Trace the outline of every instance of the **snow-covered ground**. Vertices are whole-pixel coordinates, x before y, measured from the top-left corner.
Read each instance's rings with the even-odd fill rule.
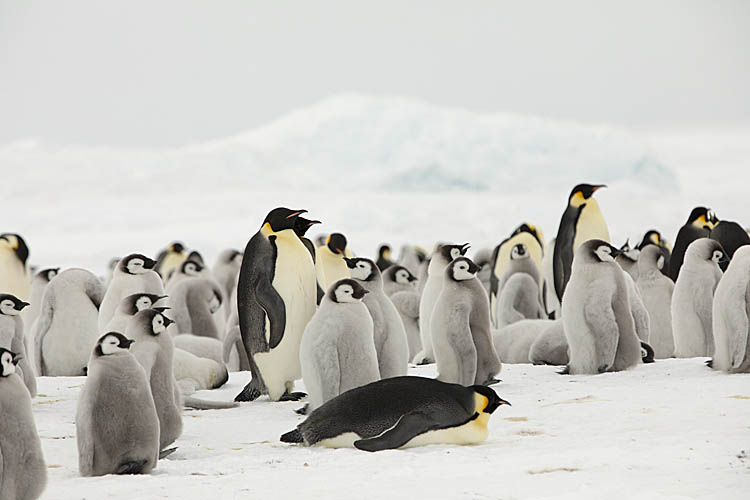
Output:
[[[160,463],[151,476],[84,478],[78,477],[74,419],[76,398],[84,378],[42,378],[33,408],[50,474],[45,499],[133,499],[160,498],[193,499],[406,498],[417,499],[647,499],[651,500],[702,499],[720,500],[746,499],[750,480],[750,375],[729,375],[711,371],[698,359],[661,361],[622,372],[591,376],[560,376],[552,366],[505,365],[495,390],[513,405],[499,407],[490,420],[488,441],[474,446],[439,445],[371,453],[348,449],[333,450],[280,443],[278,437],[304,419],[293,412],[301,403],[271,403],[265,398],[226,411],[185,411],[183,436],[177,441],[178,451]],[[247,373],[236,373],[224,388],[195,394],[205,398],[231,400],[249,379]],[[434,365],[409,369],[413,375],[434,376]]]

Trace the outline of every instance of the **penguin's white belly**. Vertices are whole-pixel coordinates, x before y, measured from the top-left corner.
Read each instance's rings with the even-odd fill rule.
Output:
[[[462,445],[479,443],[485,440],[488,436],[488,430],[487,425],[490,414],[483,413],[479,417],[459,426],[427,432],[414,437],[401,448],[407,448],[427,445],[432,444],[457,444]]]
[[[301,378],[299,355],[301,338],[305,327],[315,311],[316,305],[315,270],[309,252],[299,240],[295,241],[280,237],[276,239],[277,251],[277,262],[283,265],[276,267],[272,285],[282,298],[285,304],[286,314],[286,324],[283,337],[278,346],[268,352],[255,354],[254,359],[261,373],[271,399],[276,400],[280,398],[294,380]],[[269,331],[269,323],[267,318],[266,323],[266,334],[268,339]]]
[[[598,209],[592,211],[588,206],[582,210],[576,226],[576,233],[574,241],[574,250],[578,248],[582,243],[592,239],[600,239],[607,242],[611,241],[607,225]]]
[[[29,299],[31,284],[31,280],[30,273],[22,266],[20,261],[12,251],[0,251],[0,292],[12,294],[24,301]]]
[[[354,442],[362,438],[359,435],[353,432],[348,432],[339,435],[335,437],[322,440],[315,444],[317,444],[329,448],[354,448]]]
[[[319,271],[318,275],[321,287],[324,291],[329,291],[328,290],[332,284],[341,279],[350,278],[350,273],[348,267],[342,257],[337,255],[327,255],[323,252],[320,252]]]
[[[51,325],[42,342],[42,355],[48,376],[80,376],[82,368],[87,365],[90,353],[95,345],[99,335],[97,324],[97,311],[93,304],[85,296],[81,298],[81,303],[67,303],[59,310],[68,312],[56,313]]]

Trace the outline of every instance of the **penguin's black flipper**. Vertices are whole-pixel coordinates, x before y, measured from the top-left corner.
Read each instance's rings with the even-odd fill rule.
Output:
[[[558,300],[562,301],[562,296],[570,277],[573,257],[577,222],[584,204],[577,208],[568,206],[562,217],[555,243],[553,258],[553,266],[554,284],[555,290]]]
[[[271,350],[277,347],[283,338],[285,328],[286,316],[286,308],[283,299],[273,287],[271,282],[263,280],[258,285],[256,289],[256,298],[268,317],[270,325],[270,334],[268,346]]]
[[[401,447],[415,437],[430,431],[461,426],[478,417],[477,413],[468,419],[464,418],[460,421],[451,420],[450,412],[446,413],[443,408],[433,412],[423,409],[404,414],[393,427],[375,437],[355,441],[354,446],[359,449],[372,452]]]

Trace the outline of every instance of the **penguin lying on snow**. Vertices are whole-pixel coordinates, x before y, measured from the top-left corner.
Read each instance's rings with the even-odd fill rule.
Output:
[[[467,387],[422,377],[401,376],[378,381],[348,391],[329,401],[317,409],[295,429],[281,436],[281,442],[316,444],[335,448],[352,446],[365,451],[376,451],[441,443],[452,444],[472,444],[484,441],[488,434],[487,425],[491,414],[502,404],[511,404],[500,398],[495,391],[488,387],[476,385]]]

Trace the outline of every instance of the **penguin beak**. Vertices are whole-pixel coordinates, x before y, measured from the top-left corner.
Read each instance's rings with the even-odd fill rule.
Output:
[[[472,274],[476,274],[481,268],[476,264],[472,261],[469,262],[469,267],[468,271]]]
[[[351,258],[344,257],[344,259],[349,269],[354,269],[356,266],[354,259],[349,259]]]
[[[316,224],[321,224],[321,221],[315,220],[309,220],[307,224],[308,226],[308,228]]]
[[[418,280],[418,278],[414,276],[410,276],[406,279],[410,282],[413,282]]]
[[[623,252],[618,249],[611,247],[611,256],[614,258],[619,256],[623,254]]]
[[[505,405],[512,406],[510,402],[507,401],[500,398],[498,400],[498,406],[501,405]]]
[[[607,185],[594,185],[592,188],[592,192],[596,192],[598,190],[602,188],[607,188]]]
[[[286,219],[292,219],[304,213],[307,213],[307,210],[300,210],[296,211],[287,216]]]
[[[121,347],[127,349],[136,341],[132,339],[126,339],[125,341],[121,341]]]
[[[159,307],[155,307],[151,308],[153,309],[161,313],[162,313],[167,310],[171,309],[170,307],[166,306],[157,306]]]
[[[17,365],[19,361],[23,359],[24,358],[22,354],[15,354],[12,361],[14,365]]]
[[[22,310],[26,307],[30,305],[30,303],[26,302],[20,302],[18,306],[17,310],[21,311]]]
[[[354,292],[353,297],[356,299],[360,299],[370,292],[366,289],[362,288],[361,290]]]
[[[174,320],[172,320],[169,318],[163,315],[165,328],[174,323]]]
[[[147,257],[145,261],[143,267],[146,269],[151,269],[155,266],[156,262],[155,260],[148,258]]]
[[[156,301],[158,301],[162,299],[168,298],[168,295],[165,295],[161,296],[157,296],[155,300]]]

